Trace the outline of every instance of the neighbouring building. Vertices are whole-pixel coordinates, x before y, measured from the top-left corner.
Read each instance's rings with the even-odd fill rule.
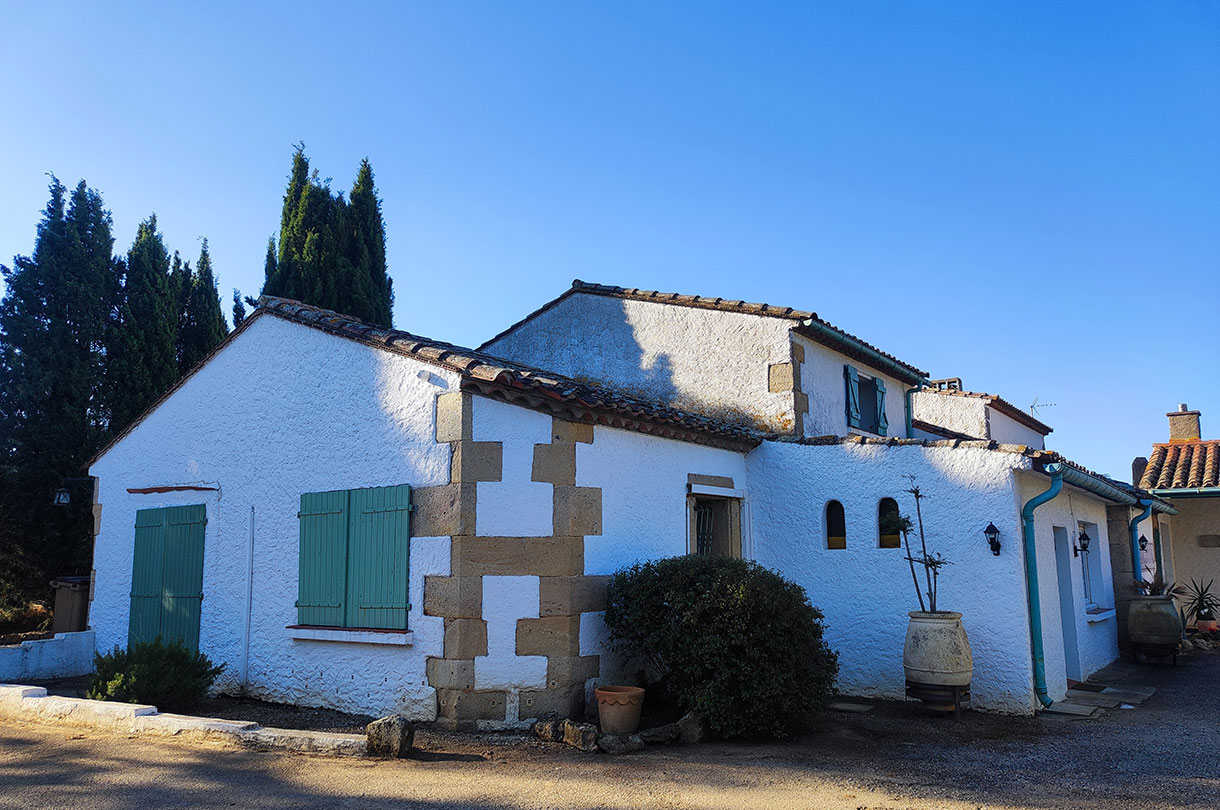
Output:
[[[910,477],[929,495],[924,511],[931,544],[953,562],[942,578],[941,605],[962,612],[974,651],[974,705],[1027,714],[1118,655],[1111,552],[1131,545],[1125,515],[1172,508],[1144,491],[1090,472],[1043,448],[1049,428],[994,396],[967,394],[802,310],[579,283],[475,351],[366,324],[340,314],[269,296],[206,360],[96,456],[89,470],[99,481],[92,622],[101,650],[160,635],[194,645],[227,666],[221,688],[273,700],[378,714],[396,711],[461,727],[515,727],[547,711],[580,712],[597,683],[635,677],[634,667],[610,650],[601,616],[607,575],[635,561],[694,552],[751,558],[801,583],[826,616],[828,641],[841,655],[840,690],[852,694],[900,698],[906,612],[917,607],[899,538],[880,532],[883,514],[912,511]],[[982,533],[989,523],[1000,529],[1001,550],[994,555]]]

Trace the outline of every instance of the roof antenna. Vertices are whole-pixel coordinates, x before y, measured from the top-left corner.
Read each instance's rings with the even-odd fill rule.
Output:
[[[1029,407],[1030,414],[1036,418],[1039,418],[1039,410],[1042,408],[1056,407],[1056,403],[1039,403],[1039,397],[1035,396],[1034,400]]]

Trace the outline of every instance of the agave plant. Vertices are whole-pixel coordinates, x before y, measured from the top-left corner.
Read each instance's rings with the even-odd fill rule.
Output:
[[[1158,571],[1151,581],[1143,579],[1135,580],[1135,587],[1145,595],[1150,596],[1158,596],[1167,595],[1177,597],[1182,596],[1186,594],[1186,589],[1182,586],[1172,583],[1166,583]]]
[[[1215,620],[1220,613],[1220,598],[1211,591],[1214,580],[1208,580],[1205,584],[1200,580],[1191,580],[1190,585],[1185,587],[1180,595],[1184,598],[1185,603],[1182,607],[1184,623],[1196,620]]]

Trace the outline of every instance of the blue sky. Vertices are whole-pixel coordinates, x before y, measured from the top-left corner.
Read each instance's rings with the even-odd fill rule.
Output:
[[[101,191],[114,214],[119,249],[126,250],[140,220],[154,210],[171,246],[192,257],[207,235],[223,291],[258,292],[266,239],[276,231],[293,142],[304,141],[314,167],[347,189],[363,156],[371,158],[384,204],[397,327],[473,346],[568,287],[574,279],[805,307],[937,376],[962,376],[968,388],[998,393],[1023,408],[1039,398],[1053,447],[1094,468],[1126,479],[1131,459],[1168,434],[1164,414],[1182,400],[1204,411],[1204,431],[1220,436],[1220,380],[1216,361],[1220,272],[1220,6],[1208,3],[555,3],[94,4],[5,3],[0,72],[0,262],[30,250],[50,171],[71,185],[82,177]]]

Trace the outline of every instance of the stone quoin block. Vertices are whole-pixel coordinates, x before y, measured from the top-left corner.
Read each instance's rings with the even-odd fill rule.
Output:
[[[446,485],[418,488],[411,491],[414,508],[412,515],[412,536],[421,537],[452,536],[474,533],[476,512],[475,505],[476,483],[452,483]]]
[[[606,592],[610,576],[572,576],[568,577],[540,577],[540,597],[539,616],[567,616],[604,610],[606,606]]]
[[[426,670],[429,685],[439,690],[474,691],[474,660],[456,660],[428,657],[426,664]]]
[[[437,689],[438,709],[438,723],[444,727],[462,730],[475,730],[478,720],[490,720],[505,721],[507,717],[506,691],[473,691],[443,690]]]
[[[482,537],[462,536],[452,538],[451,571],[455,576],[553,576],[576,575],[584,570],[584,545],[578,537]]]
[[[579,656],[580,616],[554,616],[552,617],[518,619],[516,627],[516,655],[521,656],[537,655],[546,656]]]
[[[568,441],[550,444],[535,444],[534,449],[531,476],[531,481],[561,485],[574,486],[576,481],[576,446]]]
[[[438,395],[436,401],[436,442],[441,443],[471,440],[473,423],[472,416],[472,400],[470,395],[462,392],[451,392]]]
[[[565,688],[541,690],[524,690],[519,693],[518,719],[525,720],[553,713],[557,714],[566,719],[582,715],[584,705],[584,685],[579,685]]]
[[[549,689],[562,688],[575,685],[583,686],[590,678],[597,677],[600,673],[600,656],[561,656],[553,655],[548,658],[547,665],[547,685]]]
[[[461,619],[446,619],[444,623],[444,658],[469,659],[487,655],[487,625],[483,619],[460,618]]]
[[[502,480],[502,466],[503,448],[501,442],[483,442],[461,441],[454,443],[451,461],[451,482],[498,482]]]
[[[592,443],[594,439],[594,426],[590,424],[566,421],[555,417],[552,421],[552,433],[555,441],[575,443]]]
[[[553,496],[553,510],[554,530],[556,534],[572,536],[602,535],[602,493],[600,488],[568,486],[555,486]]]
[[[424,611],[425,615],[453,618],[482,618],[482,579],[476,576],[465,577],[426,576],[424,592]]]
[[[808,394],[798,391],[793,393],[794,399],[794,407],[797,414],[807,413],[809,410],[809,399]]]
[[[769,382],[769,392],[778,393],[794,391],[798,389],[794,364],[790,363],[771,364],[768,368]]]
[[[804,362],[806,358],[804,345],[798,342],[794,341],[790,343],[791,349],[791,355],[794,363],[798,364]]]
[[[730,477],[698,474],[691,474],[687,476],[689,484],[718,487],[722,488],[731,489],[735,488],[734,480]]]

